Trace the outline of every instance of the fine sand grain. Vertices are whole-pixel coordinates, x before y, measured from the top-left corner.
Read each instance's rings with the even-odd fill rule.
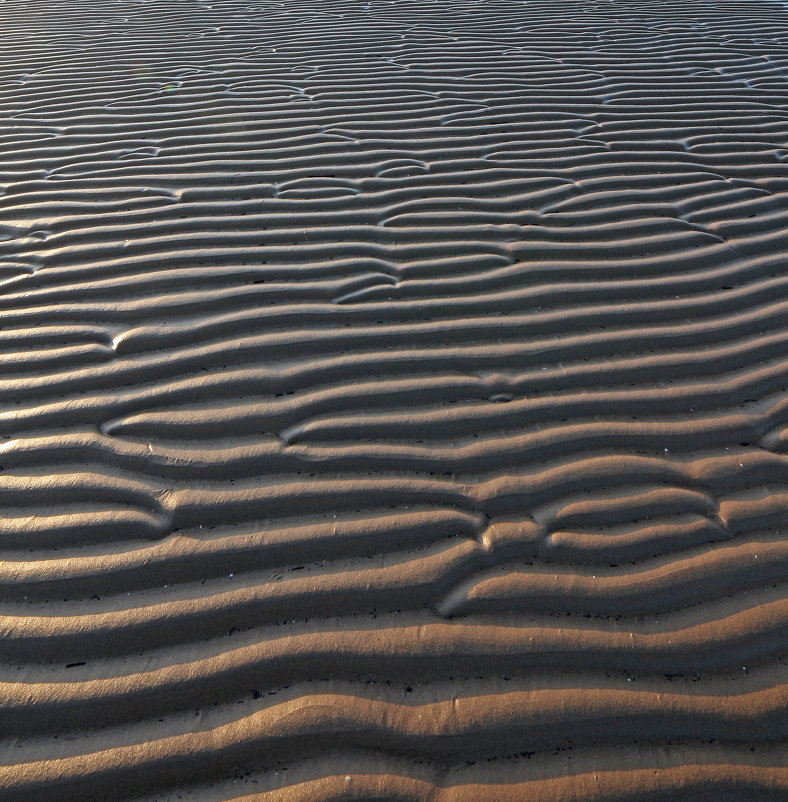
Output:
[[[0,0],[0,801],[223,800],[274,802],[609,802],[786,800],[788,792],[788,5],[766,0],[388,0]]]

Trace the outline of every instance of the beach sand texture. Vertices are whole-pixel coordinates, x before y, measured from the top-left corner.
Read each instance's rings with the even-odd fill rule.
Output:
[[[0,800],[231,800],[365,802],[780,800],[787,799],[788,599],[788,5],[767,1],[411,0],[0,0]]]

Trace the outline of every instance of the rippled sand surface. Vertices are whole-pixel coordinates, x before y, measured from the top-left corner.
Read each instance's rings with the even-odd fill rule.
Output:
[[[0,0],[0,800],[201,800],[443,802],[759,801],[788,799],[788,599],[788,6],[775,2],[551,0],[340,2],[321,0]]]

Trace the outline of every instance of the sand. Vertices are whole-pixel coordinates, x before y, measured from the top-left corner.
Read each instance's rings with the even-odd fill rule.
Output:
[[[782,800],[788,798],[788,598],[788,5],[766,1],[449,0],[328,2],[324,0],[0,0],[0,800],[499,801]]]

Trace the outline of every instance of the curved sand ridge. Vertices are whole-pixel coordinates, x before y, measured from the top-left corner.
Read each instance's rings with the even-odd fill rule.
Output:
[[[403,800],[778,800],[786,797],[788,437],[788,8],[776,2],[482,1],[120,0],[113,2],[0,2],[0,686],[0,799]]]

